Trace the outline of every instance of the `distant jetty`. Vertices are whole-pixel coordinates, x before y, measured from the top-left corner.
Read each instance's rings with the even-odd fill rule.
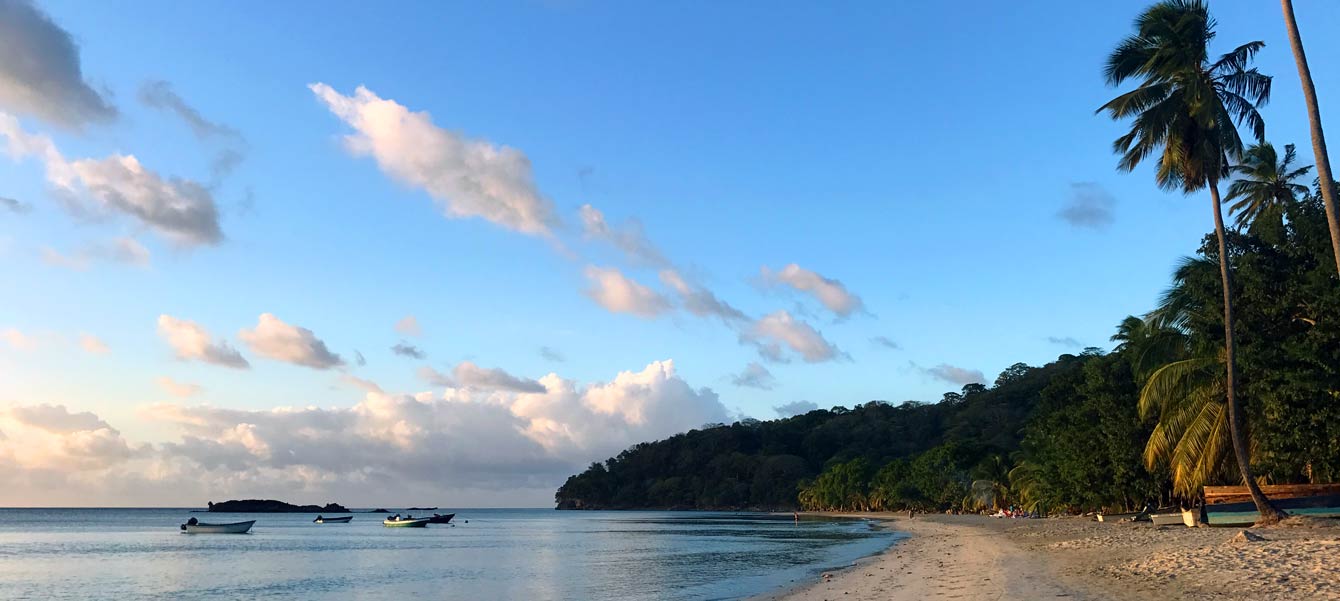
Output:
[[[348,509],[338,503],[329,503],[324,506],[312,505],[296,505],[276,500],[265,500],[249,499],[247,500],[231,500],[218,503],[208,502],[208,512],[249,513],[351,513]]]

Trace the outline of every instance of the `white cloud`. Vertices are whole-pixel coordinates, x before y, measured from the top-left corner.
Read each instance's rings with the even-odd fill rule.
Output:
[[[741,373],[732,377],[731,382],[736,386],[757,388],[764,390],[771,390],[776,384],[775,378],[767,368],[760,364],[755,362],[750,362]]]
[[[781,418],[790,417],[804,414],[819,408],[816,403],[809,401],[796,401],[773,407],[773,409]]]
[[[78,129],[88,123],[109,121],[117,115],[116,109],[86,82],[83,75],[78,48],[70,34],[28,0],[2,0],[0,6],[0,59],[0,107],[40,118],[55,124]]]
[[[525,393],[545,393],[545,386],[540,382],[514,376],[501,369],[495,368],[483,368],[469,361],[463,361],[456,366],[453,371],[453,380],[456,386],[464,388],[477,388],[487,390],[502,390]]]
[[[80,334],[80,345],[82,349],[89,353],[96,354],[106,354],[111,351],[104,342],[96,336],[86,333]]]
[[[427,112],[413,112],[393,100],[383,99],[360,85],[351,97],[343,95],[324,83],[315,83],[308,86],[329,110],[356,132],[344,138],[348,151],[359,156],[371,156],[385,173],[403,183],[423,189],[440,202],[445,214],[452,218],[480,217],[508,229],[529,234],[548,235],[557,221],[552,203],[536,189],[529,159],[520,150],[466,137],[435,125]]]
[[[603,213],[588,203],[580,208],[579,216],[582,223],[584,236],[588,239],[607,242],[624,253],[635,264],[659,267],[668,266],[669,262],[659,250],[647,239],[642,224],[635,219],[630,219],[620,226],[612,228],[606,221]]]
[[[684,309],[697,316],[702,317],[716,316],[727,323],[749,319],[743,312],[718,298],[710,290],[688,282],[675,269],[665,269],[658,274],[664,284],[676,292]]]
[[[585,385],[551,374],[541,379],[543,392],[449,388],[442,394],[392,394],[366,386],[364,400],[349,408],[284,407],[260,411],[162,404],[143,408],[139,417],[152,421],[155,430],[172,432],[170,442],[154,445],[133,445],[96,415],[47,406],[0,412],[0,487],[0,505],[176,504],[199,505],[206,499],[262,497],[333,500],[352,505],[389,505],[408,497],[463,497],[481,504],[550,502],[554,490],[568,475],[635,444],[729,418],[713,391],[693,388],[676,374],[671,361],[658,361],[639,371],[623,371],[609,381]]]
[[[921,370],[926,374],[943,381],[961,386],[974,383],[984,383],[986,380],[984,374],[979,370],[963,368],[947,364],[941,364],[934,367],[928,368]]]
[[[395,331],[403,335],[416,337],[422,335],[422,330],[417,318],[413,315],[407,315],[399,321],[398,320],[394,326]]]
[[[116,154],[103,159],[65,160],[48,136],[29,134],[21,129],[16,118],[0,112],[0,136],[6,138],[9,155],[16,157],[36,156],[45,164],[48,181],[72,208],[86,212],[115,212],[130,216],[177,243],[185,245],[215,245],[223,240],[217,207],[210,191],[194,181],[176,178],[166,179],[147,169],[134,156]]]
[[[442,373],[429,366],[421,366],[416,373],[420,379],[432,386],[455,387],[456,383],[450,375]]]
[[[827,361],[845,356],[837,347],[825,339],[822,334],[803,321],[797,320],[786,310],[780,310],[756,320],[750,328],[741,334],[741,342],[756,345],[761,356],[772,361],[784,362],[788,359],[784,348],[800,355],[803,360],[811,363]]]
[[[624,276],[622,272],[614,268],[603,268],[588,266],[585,271],[585,275],[591,285],[586,292],[597,304],[614,313],[628,313],[647,318],[656,317],[671,310],[671,304],[664,296]]]
[[[765,266],[761,268],[761,275],[764,282],[773,285],[785,285],[814,297],[829,310],[839,317],[846,317],[863,310],[863,303],[859,296],[852,293],[838,280],[827,278],[815,272],[802,268],[793,262],[776,272]]]
[[[156,384],[165,392],[173,396],[184,398],[192,396],[199,393],[203,388],[196,384],[179,382],[167,376],[162,376],[155,380]]]
[[[285,323],[273,314],[264,313],[259,316],[257,326],[251,330],[244,329],[239,331],[238,336],[254,353],[276,360],[317,369],[327,369],[343,365],[342,358],[329,350],[323,341],[317,338],[311,330]]]
[[[250,367],[248,361],[244,358],[224,340],[214,342],[208,331],[195,322],[179,319],[165,314],[158,317],[158,332],[174,350],[178,358],[189,360],[198,360],[213,364],[242,369]]]

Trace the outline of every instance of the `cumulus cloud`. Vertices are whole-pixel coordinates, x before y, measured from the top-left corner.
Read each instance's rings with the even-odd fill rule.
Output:
[[[421,366],[416,373],[420,379],[432,386],[455,387],[456,383],[450,375],[441,372],[429,366]]]
[[[122,237],[106,243],[88,243],[72,253],[66,254],[49,247],[43,247],[41,251],[42,260],[50,265],[81,271],[86,270],[95,262],[109,262],[143,267],[150,265],[152,253],[140,243],[132,238]]]
[[[158,332],[174,350],[178,358],[186,360],[197,360],[227,367],[242,369],[249,368],[249,362],[244,358],[224,340],[214,341],[207,330],[195,322],[179,319],[165,314],[158,317]]]
[[[7,411],[0,411],[0,427],[8,436],[0,444],[0,504],[199,504],[203,499],[259,497],[335,499],[347,504],[386,505],[407,497],[473,494],[474,503],[488,504],[508,500],[539,504],[552,499],[552,491],[570,474],[641,441],[654,440],[706,424],[727,421],[728,413],[711,389],[695,389],[675,373],[672,361],[657,361],[640,370],[623,371],[610,380],[585,385],[550,374],[542,378],[543,392],[451,387],[440,394],[396,394],[368,388],[362,401],[349,408],[284,407],[264,411],[164,404],[144,408],[140,415],[156,430],[170,432],[169,443],[133,446],[98,417],[47,408],[20,414],[43,425],[32,426]]]
[[[773,407],[773,409],[781,418],[790,417],[804,414],[819,408],[816,403],[809,401],[796,401]]]
[[[635,264],[659,267],[669,266],[669,262],[665,257],[647,238],[641,222],[631,218],[619,226],[613,227],[608,224],[602,212],[587,203],[580,208],[579,215],[585,237],[590,240],[596,240],[608,243],[624,253]]]
[[[79,343],[81,348],[85,351],[92,354],[106,354],[111,351],[104,342],[96,336],[86,333],[80,334]]]
[[[788,360],[786,349],[801,356],[804,361],[812,363],[831,360],[845,356],[840,349],[825,339],[821,333],[805,322],[794,318],[790,313],[784,310],[780,310],[759,319],[740,335],[741,342],[755,345],[761,356],[771,361],[784,362]]]
[[[323,341],[317,338],[311,330],[285,323],[273,314],[264,313],[259,316],[256,328],[239,330],[238,336],[254,353],[276,360],[317,369],[327,369],[344,365],[342,358],[337,354],[331,352]]]
[[[501,390],[526,393],[542,393],[546,391],[544,386],[540,381],[516,377],[501,369],[495,368],[483,368],[469,361],[463,361],[454,368],[452,376],[456,386],[466,388],[477,388],[487,390]]]
[[[6,139],[9,154],[14,157],[35,156],[45,164],[47,179],[55,191],[71,208],[84,213],[118,213],[132,217],[176,243],[189,246],[219,244],[223,239],[217,207],[210,191],[194,181],[177,178],[165,178],[146,168],[132,155],[113,155],[103,159],[66,160],[48,136],[23,132],[14,116],[0,113],[0,136]]]
[[[395,331],[403,335],[410,336],[418,336],[422,335],[422,330],[417,318],[413,315],[407,315],[399,321],[398,320],[394,326]]]
[[[39,118],[58,125],[77,129],[89,123],[108,121],[116,117],[117,110],[85,81],[78,48],[70,34],[52,21],[50,17],[28,0],[0,0],[0,54],[0,107]]]
[[[21,423],[53,433],[66,434],[79,431],[109,428],[108,424],[90,412],[71,413],[64,405],[39,404],[41,405],[22,406],[9,409],[9,416]]]
[[[1052,344],[1075,348],[1079,348],[1083,345],[1079,341],[1072,337],[1061,337],[1049,336],[1046,340]]]
[[[591,285],[585,293],[599,305],[612,312],[619,313],[628,313],[646,318],[656,317],[671,310],[671,304],[664,296],[628,278],[616,268],[603,268],[588,266],[585,271],[585,275]]]
[[[793,262],[778,271],[774,271],[765,266],[761,268],[761,278],[768,285],[789,287],[813,297],[829,310],[839,317],[847,317],[856,312],[863,311],[863,303],[859,296],[852,293],[838,280],[825,277],[815,272],[802,268]]]
[[[427,112],[413,112],[393,100],[384,99],[360,85],[351,97],[343,95],[324,83],[315,83],[308,86],[321,102],[356,133],[344,137],[347,149],[355,156],[371,156],[384,173],[405,184],[423,189],[440,203],[448,218],[479,217],[511,230],[529,234],[548,235],[558,222],[552,202],[541,194],[535,184],[529,159],[518,149],[469,138],[435,125]]]
[[[961,386],[974,383],[983,383],[987,381],[981,370],[963,368],[946,364],[941,364],[934,367],[922,369],[923,373],[942,381]]]
[[[710,290],[688,282],[674,269],[661,270],[659,275],[662,282],[676,293],[683,308],[692,314],[701,317],[717,317],[728,323],[733,322],[747,320],[747,316],[741,311],[715,296]]]
[[[776,384],[775,378],[767,368],[760,364],[755,362],[750,362],[740,374],[732,376],[731,381],[735,386],[756,388],[764,390],[771,390]]]
[[[203,388],[197,384],[180,382],[166,376],[162,376],[155,379],[156,384],[165,392],[173,396],[184,398],[193,396],[199,393]]]
[[[1109,227],[1114,221],[1115,198],[1097,183],[1091,182],[1071,183],[1070,193],[1063,207],[1057,214],[1059,218],[1073,226],[1100,230]]]
[[[555,362],[565,362],[565,357],[561,352],[553,348],[546,346],[542,346],[537,350],[540,357],[548,361]]]
[[[390,348],[394,354],[415,359],[425,359],[428,355],[419,348],[403,340]]]
[[[870,342],[874,345],[881,348],[892,350],[899,350],[901,347],[897,342],[885,336],[875,336],[870,338]]]
[[[0,209],[4,209],[12,213],[21,215],[28,213],[31,209],[31,205],[22,202],[13,198],[0,196]]]

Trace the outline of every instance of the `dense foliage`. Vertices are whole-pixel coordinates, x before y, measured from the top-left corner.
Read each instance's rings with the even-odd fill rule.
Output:
[[[1011,365],[990,387],[972,383],[934,403],[874,401],[850,408],[839,407],[771,421],[744,420],[730,425],[710,425],[660,441],[640,444],[571,478],[555,493],[559,508],[804,508],[842,510],[989,508],[1015,504],[1052,512],[1128,508],[1192,497],[1202,484],[1238,482],[1223,424],[1223,397],[1217,379],[1223,335],[1217,242],[1208,235],[1199,253],[1179,267],[1167,294],[1145,319],[1130,317],[1119,324],[1110,354],[1098,349],[1064,355],[1044,366]],[[1319,195],[1314,192],[1258,219],[1245,231],[1229,232],[1230,261],[1236,273],[1241,391],[1257,475],[1273,483],[1340,480],[1340,284],[1331,265],[1329,240]]]

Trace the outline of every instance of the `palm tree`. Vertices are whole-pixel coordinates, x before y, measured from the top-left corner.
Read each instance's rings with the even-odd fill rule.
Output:
[[[1292,0],[1281,0],[1284,19],[1298,71],[1308,112],[1315,157],[1320,185],[1338,272],[1340,272],[1340,209],[1337,208],[1336,187],[1330,166],[1315,87],[1297,26]]]
[[[1268,141],[1247,148],[1240,163],[1232,167],[1232,171],[1240,177],[1229,186],[1225,201],[1231,203],[1229,210],[1230,215],[1237,213],[1236,224],[1240,229],[1267,214],[1275,218],[1283,218],[1282,208],[1296,201],[1299,194],[1306,195],[1309,191],[1308,187],[1293,182],[1311,171],[1311,165],[1289,171],[1296,158],[1295,145],[1286,144],[1283,160],[1279,158],[1275,149]]]
[[[1119,169],[1130,172],[1151,155],[1158,154],[1156,181],[1163,189],[1179,189],[1188,194],[1209,187],[1218,242],[1224,318],[1225,393],[1231,442],[1241,474],[1261,515],[1261,522],[1276,522],[1284,515],[1268,501],[1253,478],[1236,390],[1232,281],[1218,183],[1229,174],[1229,164],[1243,154],[1243,144],[1236,125],[1248,125],[1258,142],[1264,140],[1264,123],[1256,108],[1269,99],[1271,79],[1247,65],[1265,44],[1257,40],[1241,46],[1211,62],[1208,47],[1216,32],[1204,0],[1163,0],[1146,9],[1135,21],[1136,34],[1122,41],[1110,55],[1104,73],[1109,84],[1115,87],[1130,79],[1140,79],[1140,86],[1115,98],[1099,109],[1115,120],[1134,118],[1130,132],[1114,141],[1114,150],[1120,154]]]

